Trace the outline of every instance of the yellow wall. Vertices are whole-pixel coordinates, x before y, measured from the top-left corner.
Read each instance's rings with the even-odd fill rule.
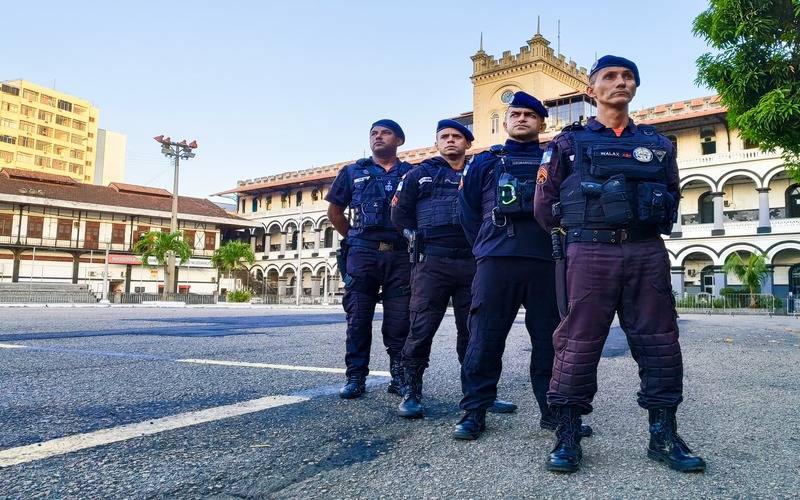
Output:
[[[93,183],[94,179],[97,142],[98,109],[85,100],[23,80],[4,81],[0,95],[0,162],[0,167],[10,167],[68,176],[80,182]]]

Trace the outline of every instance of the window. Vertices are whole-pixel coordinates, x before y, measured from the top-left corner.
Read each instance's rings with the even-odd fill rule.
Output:
[[[32,165],[33,163],[34,159],[33,155],[25,153],[17,152],[17,162],[20,163]]]
[[[73,134],[71,134],[70,142],[74,144],[78,144],[78,145],[82,144],[85,139],[85,138],[79,135]]]
[[[35,148],[36,150],[49,153],[51,150],[52,145],[50,143],[43,141],[38,140],[37,139]]]
[[[43,230],[43,217],[28,216],[27,223],[27,236],[31,238],[42,238]]]
[[[64,116],[60,115],[56,115],[56,119],[55,117],[56,124],[63,126],[69,127],[71,123],[70,119]]]
[[[83,122],[78,120],[73,120],[72,126],[73,128],[78,130],[85,131],[86,129],[86,123]]]
[[[35,130],[35,126],[34,124],[29,122],[21,121],[19,124],[19,129],[25,132],[33,134]]]
[[[82,165],[81,165],[74,163],[70,163],[69,166],[69,172],[77,174],[82,175],[84,170]]]
[[[69,157],[75,159],[81,159],[81,161],[84,157],[84,155],[83,151],[71,149],[70,152]]]
[[[12,95],[19,96],[20,90],[19,88],[11,86],[12,85],[3,84],[0,86],[0,90],[4,93]]]
[[[78,105],[73,105],[72,109],[73,113],[81,115],[86,113],[86,108],[83,107]]]
[[[65,142],[69,142],[70,134],[67,132],[56,129],[54,129],[54,138],[61,141]]]
[[[33,148],[35,144],[35,143],[34,139],[29,137],[23,136],[19,136],[18,139],[18,144],[21,146],[29,148]]]
[[[0,135],[0,142],[4,142],[12,145],[16,144],[16,137],[5,135]]]
[[[30,102],[37,102],[39,98],[39,94],[36,92],[31,90],[25,89],[23,91],[23,98],[24,98]]]
[[[56,100],[54,97],[43,94],[41,94],[40,97],[40,102],[43,104],[50,106],[56,106]]]
[[[265,199],[265,209],[267,210],[271,210],[272,202],[272,196],[265,196],[264,201]]]
[[[302,204],[302,191],[297,191],[295,197],[296,198],[295,203],[297,207],[301,206]]]
[[[701,150],[703,155],[712,154],[716,154],[716,135],[714,127],[704,127],[700,129],[701,146]]]
[[[62,171],[66,170],[67,166],[67,162],[60,160],[53,159],[52,162],[51,168]]]
[[[9,214],[0,214],[0,236],[4,236],[9,237],[12,235],[13,219],[13,215]]]
[[[25,116],[29,118],[33,118],[36,114],[36,112],[35,108],[29,106],[23,105],[21,105],[21,113]]]
[[[246,202],[246,200],[244,199],[241,200],[240,208],[240,212],[243,213],[245,212]]]
[[[251,211],[253,212],[257,212],[258,210],[258,199],[257,197],[253,197],[251,201]]]
[[[53,121],[54,115],[53,113],[42,110],[39,110],[37,116],[39,120],[42,120],[48,122],[48,123]]]
[[[35,158],[34,164],[37,166],[42,167],[49,167],[50,165],[50,158],[45,157],[36,155]]]
[[[140,240],[143,235],[150,231],[150,227],[142,225],[143,226],[137,226],[133,234],[133,239],[132,243],[134,243],[134,244]]]
[[[84,248],[93,249],[98,249],[100,227],[100,223],[95,221],[87,221],[85,225],[84,242]]]
[[[216,233],[208,231],[204,232],[204,250],[214,250],[216,242]]]
[[[191,249],[195,249],[196,243],[195,239],[196,237],[196,231],[192,230],[183,230],[183,241],[187,243]]]
[[[53,129],[49,127],[43,126],[40,125],[37,130],[38,134],[43,136],[52,137],[53,135]]]
[[[6,118],[4,118],[0,120],[0,126],[8,128],[12,128],[15,129],[19,128],[19,126],[17,122],[13,120]]]
[[[314,188],[311,193],[311,197],[312,201],[318,201],[320,198],[320,193],[319,189],[315,188]]]
[[[112,224],[111,241],[112,244],[125,244],[125,236],[126,224]]]
[[[499,131],[499,115],[495,113],[491,115],[490,122],[491,134],[497,134]]]
[[[666,135],[666,137],[672,144],[675,151],[677,152],[677,136],[673,135]]]
[[[7,102],[3,102],[1,107],[0,108],[3,111],[5,111],[13,113],[17,113],[18,111],[18,106],[15,104]]]
[[[789,187],[786,192],[786,214],[787,218],[795,218],[800,217],[800,184],[794,184]]]
[[[5,163],[11,163],[13,160],[14,155],[12,152],[6,151],[1,151],[0,149],[0,161],[4,162]]]
[[[66,219],[59,219],[57,223],[57,234],[56,236],[57,240],[70,241],[72,237],[72,220]]]
[[[334,228],[330,227],[327,227],[324,232],[324,245],[322,245],[326,248],[332,248],[333,246],[333,240],[334,236],[333,231],[334,233]]]
[[[714,219],[714,212],[713,197],[710,192],[705,192],[699,199],[698,203],[698,207],[700,219],[700,223],[704,224],[709,223],[713,223]]]
[[[288,197],[289,196],[288,193],[285,193],[281,195],[281,208],[287,208],[289,204]]]
[[[63,110],[66,111],[71,112],[72,110],[72,105],[70,102],[63,100],[59,99],[58,102],[58,108]]]
[[[755,149],[759,147],[759,146],[757,142],[753,142],[747,139],[744,139],[743,144],[744,149]]]

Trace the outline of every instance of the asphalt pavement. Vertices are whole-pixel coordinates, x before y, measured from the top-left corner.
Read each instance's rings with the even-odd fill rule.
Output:
[[[449,435],[459,416],[460,386],[453,317],[448,315],[434,342],[432,360],[424,382],[426,419],[408,422],[394,415],[399,398],[386,394],[388,360],[380,339],[380,313],[376,317],[369,393],[355,402],[340,400],[336,393],[343,380],[344,315],[340,309],[0,309],[0,498],[197,497],[234,498],[419,498],[556,497],[639,498],[732,497],[797,498],[800,484],[800,319],[689,315],[680,319],[685,368],[685,401],[678,412],[681,435],[710,464],[705,474],[679,474],[646,458],[646,412],[635,404],[638,376],[620,329],[614,328],[604,351],[594,412],[585,420],[595,428],[595,436],[584,441],[584,463],[579,473],[567,476],[548,473],[542,463],[553,442],[552,433],[538,429],[538,411],[530,388],[527,367],[531,347],[520,315],[513,328],[506,351],[499,395],[521,405],[516,415],[489,415],[486,433],[476,442],[454,442]]]

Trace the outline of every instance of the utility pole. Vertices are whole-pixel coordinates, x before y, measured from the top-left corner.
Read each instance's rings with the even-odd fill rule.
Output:
[[[303,235],[303,202],[301,194],[300,205],[300,211],[298,219],[298,236],[296,241],[297,243],[297,262],[296,260],[297,275],[295,291],[296,299],[296,306],[300,305],[301,296],[302,290],[303,274],[301,269],[302,261]]]
[[[189,159],[195,157],[193,150],[197,148],[197,143],[194,139],[190,144],[185,140],[178,142],[172,142],[169,136],[160,135],[153,138],[162,145],[161,151],[167,158],[174,158],[174,180],[172,198],[172,203],[170,232],[175,233],[178,228],[177,218],[178,208],[178,195],[179,169],[180,159]],[[175,284],[176,264],[175,253],[170,251],[168,258],[168,267],[167,271],[165,293],[176,293]]]

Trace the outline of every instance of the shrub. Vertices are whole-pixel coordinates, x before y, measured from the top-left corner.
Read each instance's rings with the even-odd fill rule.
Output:
[[[238,290],[236,291],[232,291],[227,294],[227,302],[249,302],[251,299],[251,292],[244,290]]]

